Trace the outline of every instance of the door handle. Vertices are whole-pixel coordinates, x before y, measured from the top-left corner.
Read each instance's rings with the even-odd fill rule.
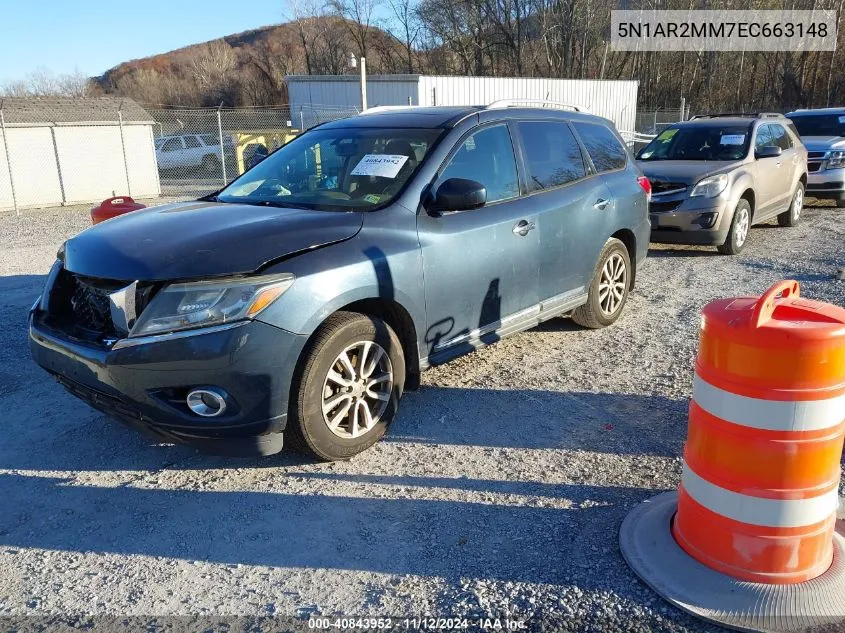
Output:
[[[596,201],[594,205],[593,205],[595,209],[600,210],[605,210],[610,203],[610,201],[605,199],[600,198]]]
[[[535,228],[535,223],[525,220],[521,220],[513,227],[512,231],[515,235],[522,236],[522,237],[527,236],[529,232]]]

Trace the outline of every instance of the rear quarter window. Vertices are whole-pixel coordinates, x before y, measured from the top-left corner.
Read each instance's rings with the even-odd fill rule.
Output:
[[[624,168],[627,163],[628,153],[615,134],[607,127],[601,124],[577,121],[572,123],[592,160],[597,172],[603,172],[612,171]]]

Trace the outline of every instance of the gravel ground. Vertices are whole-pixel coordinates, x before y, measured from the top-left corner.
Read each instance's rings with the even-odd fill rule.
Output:
[[[602,331],[583,331],[561,318],[424,374],[422,390],[407,396],[387,440],[349,462],[317,465],[288,452],[259,461],[208,457],[183,447],[157,445],[86,407],[61,389],[29,360],[24,320],[61,241],[88,225],[87,209],[59,209],[0,214],[0,324],[0,500],[0,616],[46,615],[60,618],[95,615],[148,616],[395,616],[491,616],[538,619],[560,630],[714,631],[660,600],[629,571],[618,551],[617,531],[626,513],[639,502],[678,485],[700,307],[713,298],[759,293],[783,277],[800,280],[803,295],[845,306],[845,282],[833,278],[845,264],[845,214],[830,208],[808,208],[801,224],[793,230],[767,226],[752,230],[750,245],[741,257],[721,257],[708,248],[655,247],[639,277],[638,288],[618,325]]]

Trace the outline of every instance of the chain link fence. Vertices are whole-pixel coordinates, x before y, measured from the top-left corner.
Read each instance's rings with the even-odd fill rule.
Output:
[[[635,128],[636,133],[654,135],[658,134],[671,125],[681,120],[682,117],[680,109],[665,109],[659,108],[653,110],[649,109],[643,110],[638,110],[636,117]]]
[[[147,108],[154,121],[154,147],[161,188],[161,195],[173,198],[194,198],[217,190],[303,131],[321,123],[358,114],[356,109],[322,108],[300,108],[293,112],[288,108],[191,109],[177,108]]]
[[[172,200],[195,198],[218,190],[274,150],[303,131],[317,124],[358,114],[354,108],[310,107],[291,112],[290,108],[206,108],[144,107],[128,99],[105,97],[86,99],[56,98],[0,98],[0,211],[6,210],[94,203],[113,196],[130,196],[136,199],[165,198]]]
[[[318,124],[358,114],[358,109],[327,106],[309,106],[292,110],[287,107],[235,108],[188,108],[164,106],[142,106],[128,99],[108,97],[85,99],[55,98],[0,98],[0,210],[93,203],[112,196],[130,196],[137,199],[164,198],[169,200],[194,199],[219,189],[298,134]],[[630,145],[637,148],[681,117],[679,108],[638,111],[635,130],[622,131]]]

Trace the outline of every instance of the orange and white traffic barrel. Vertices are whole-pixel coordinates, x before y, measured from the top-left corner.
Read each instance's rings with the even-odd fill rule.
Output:
[[[800,298],[798,282],[788,281],[774,285],[762,297],[721,299],[703,308],[680,490],[660,496],[635,509],[626,519],[620,534],[623,554],[636,573],[671,602],[707,619],[751,630],[786,631],[795,625],[840,623],[845,631],[845,538],[835,531],[843,444],[845,440],[845,308]]]

